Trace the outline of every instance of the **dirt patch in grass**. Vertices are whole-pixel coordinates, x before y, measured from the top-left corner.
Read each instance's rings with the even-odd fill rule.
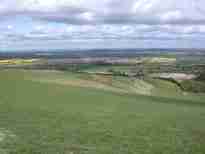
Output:
[[[73,79],[75,80],[70,79],[66,80],[62,79],[40,79],[38,80],[32,80],[34,81],[45,82],[49,83],[53,83],[65,85],[80,87],[96,88],[99,89],[108,90],[116,92],[126,93],[128,91],[121,89],[117,88],[97,82],[98,81],[94,81],[79,79]]]
[[[2,142],[6,139],[10,138],[14,138],[17,136],[10,131],[2,128],[0,128],[0,142]]]
[[[137,80],[134,82],[134,86],[136,93],[146,95],[151,95],[152,93],[152,89],[155,87],[153,85],[146,82],[142,80]]]
[[[190,80],[195,78],[197,77],[193,74],[178,73],[161,73],[159,74],[153,74],[152,77],[157,77],[167,79],[184,80]]]
[[[9,142],[11,140],[15,139],[16,137],[17,136],[10,131],[6,129],[0,128],[0,150],[0,154],[9,154],[9,149],[5,149],[5,147],[3,148],[2,149],[1,145],[4,145],[4,143]]]

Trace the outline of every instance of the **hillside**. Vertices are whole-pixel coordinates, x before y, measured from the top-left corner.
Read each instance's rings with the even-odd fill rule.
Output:
[[[162,152],[168,154],[194,153],[201,154],[205,153],[205,149],[204,145],[205,141],[205,126],[204,122],[205,118],[205,105],[203,101],[195,98],[199,97],[204,98],[204,96],[196,96],[188,98],[178,97],[172,98],[157,96],[139,95],[115,91],[123,88],[110,89],[85,86],[84,87],[72,84],[59,84],[59,81],[67,81],[82,80],[83,77],[75,74],[67,75],[61,72],[39,71],[31,71],[9,70],[9,71],[0,71],[0,153],[34,154],[38,153],[43,154],[47,153],[52,154],[60,153],[65,154],[69,153],[78,154],[84,153],[95,154],[111,154],[116,153],[123,154],[127,153],[154,154],[158,154]],[[106,85],[107,81],[103,81],[102,85]],[[47,77],[49,82],[44,82]],[[56,78],[56,82],[53,82],[53,78]],[[89,81],[98,83],[95,78],[95,81]]]

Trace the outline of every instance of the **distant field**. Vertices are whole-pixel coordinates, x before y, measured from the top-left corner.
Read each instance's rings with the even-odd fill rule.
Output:
[[[39,59],[3,59],[5,60],[0,60],[0,65],[16,65],[27,64],[31,64],[35,62],[39,61]]]
[[[60,84],[57,82],[40,82],[36,79],[60,80],[65,81],[84,78],[75,74],[65,74],[61,72],[39,71],[31,71],[9,70],[0,72],[0,153],[5,154],[103,154],[111,154],[115,153],[122,154],[166,154],[205,154],[205,149],[204,145],[205,141],[205,104],[203,100],[198,100],[193,97],[186,100],[181,97],[173,98],[120,93],[115,91],[112,92],[106,89],[99,89],[92,87],[80,87],[75,85],[65,84]],[[159,82],[156,82],[154,86],[160,86]]]

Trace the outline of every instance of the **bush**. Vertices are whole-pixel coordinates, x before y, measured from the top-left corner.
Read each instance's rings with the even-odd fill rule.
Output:
[[[125,72],[123,72],[112,69],[110,69],[107,71],[113,74],[111,75],[118,76],[122,76],[127,77],[129,75]]]
[[[205,71],[204,71],[200,73],[197,79],[199,81],[205,81]]]
[[[204,93],[205,91],[205,83],[199,81],[189,80],[184,80],[186,81],[183,81],[179,84],[181,84],[181,88],[185,91],[197,93]]]

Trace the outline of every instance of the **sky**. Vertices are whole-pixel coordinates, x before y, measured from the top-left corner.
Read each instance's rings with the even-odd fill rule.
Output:
[[[105,48],[205,48],[205,0],[0,0],[0,51],[17,50],[27,50],[66,49],[82,49]]]

